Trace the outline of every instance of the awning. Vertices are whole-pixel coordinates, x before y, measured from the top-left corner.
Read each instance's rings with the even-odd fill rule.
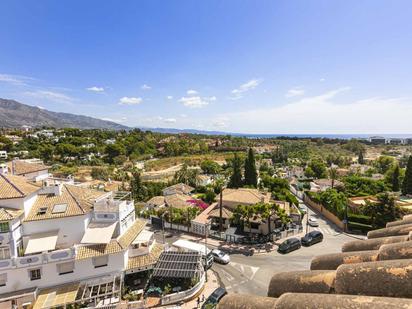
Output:
[[[66,305],[74,303],[76,300],[76,296],[79,289],[79,283],[73,283],[64,285],[47,289],[41,290],[39,294],[33,307],[33,309],[54,308],[60,306],[62,307]]]
[[[86,230],[86,231],[81,241],[82,244],[108,244],[111,240],[115,229],[117,224],[117,222],[115,223],[91,223]]]
[[[151,232],[147,230],[142,230],[132,243],[132,244],[136,244],[145,243],[149,242],[153,235],[153,232]]]
[[[25,250],[25,254],[30,254],[43,252],[53,250],[55,249],[58,236],[58,230],[56,231],[34,234],[29,237],[27,245]]]

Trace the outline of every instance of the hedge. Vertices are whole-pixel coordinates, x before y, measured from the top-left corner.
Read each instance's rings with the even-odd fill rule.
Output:
[[[371,225],[365,224],[354,222],[349,222],[348,225],[349,230],[353,231],[358,230],[359,230],[365,233],[373,229]]]
[[[360,223],[365,225],[369,225],[371,223],[371,219],[370,216],[368,216],[360,214],[348,214],[348,220],[349,222]]]

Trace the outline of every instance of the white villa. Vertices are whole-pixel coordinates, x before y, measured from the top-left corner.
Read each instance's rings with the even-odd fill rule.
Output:
[[[117,300],[121,293],[121,285],[126,275],[152,269],[163,249],[161,245],[156,243],[151,232],[144,230],[145,223],[135,218],[134,202],[128,198],[126,193],[105,192],[93,190],[74,185],[72,180],[67,182],[54,179],[44,181],[43,185],[35,185],[22,176],[0,174],[0,308],[51,308],[74,303],[96,304],[102,301]]]

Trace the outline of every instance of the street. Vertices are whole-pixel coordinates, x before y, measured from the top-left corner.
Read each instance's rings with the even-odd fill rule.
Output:
[[[284,255],[280,254],[276,251],[268,253],[250,255],[238,254],[230,254],[231,262],[225,266],[214,262],[212,269],[216,274],[221,286],[226,288],[228,292],[241,293],[246,293],[265,296],[271,279],[272,275],[277,272],[296,270],[309,270],[311,259],[316,255],[341,252],[342,244],[355,238],[342,233],[331,224],[308,208],[308,215],[314,217],[319,221],[319,227],[314,227],[308,226],[308,231],[317,230],[321,232],[324,236],[323,241],[310,247],[301,247],[300,249]],[[167,231],[165,241],[170,244],[180,238],[183,233]],[[158,242],[163,242],[162,232],[157,230],[155,236]],[[303,220],[303,231],[306,232],[306,215]],[[210,250],[216,248],[209,245]],[[277,242],[281,243],[284,239]]]
[[[329,223],[309,209],[308,208],[309,215],[317,218],[320,227],[308,227],[308,231],[317,230],[322,232],[324,236],[323,242],[314,245],[310,247],[303,247],[300,249],[284,255],[274,252],[251,256],[246,256],[239,254],[230,255],[231,261],[228,265],[222,265],[215,263],[212,268],[217,274],[222,286],[226,288],[228,292],[243,293],[266,296],[269,283],[273,274],[277,272],[296,270],[309,270],[311,259],[317,255],[331,253],[336,253],[341,251],[341,247],[345,242],[355,239],[338,231]],[[303,223],[307,222],[304,218]],[[306,225],[303,230],[306,231]]]

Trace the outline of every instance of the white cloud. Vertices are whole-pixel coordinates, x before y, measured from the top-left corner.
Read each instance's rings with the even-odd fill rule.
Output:
[[[143,100],[142,98],[138,97],[121,97],[118,103],[120,105],[136,105],[140,104]]]
[[[289,89],[285,95],[286,98],[289,98],[299,96],[303,96],[305,94],[305,90],[303,88],[299,87],[297,87]]]
[[[46,109],[42,106],[38,106],[36,107],[42,110]]]
[[[203,98],[199,96],[191,96],[187,97],[183,97],[179,99],[179,102],[183,104],[184,106],[192,108],[200,108],[208,105],[212,100],[209,99],[211,98]]]
[[[152,87],[146,84],[145,84],[141,86],[141,89],[144,90],[148,90],[152,89]]]
[[[187,114],[180,114],[180,117],[183,118],[187,118]]]
[[[244,93],[254,89],[262,83],[264,81],[261,79],[253,79],[239,86],[238,88],[234,89],[231,91],[232,95],[231,99],[238,99],[242,98]]]
[[[221,117],[212,121],[212,125],[214,128],[218,128],[220,129],[228,127],[228,120],[230,120],[226,117]]]
[[[107,117],[103,117],[103,118],[100,119],[102,120],[109,121],[118,123],[122,123],[127,121],[127,118],[126,117],[116,118]]]
[[[193,95],[197,95],[198,93],[198,91],[191,89],[187,90],[186,94],[190,96]]]
[[[174,97],[170,95],[165,98],[168,100],[172,100],[173,98]]]
[[[94,92],[103,92],[106,90],[102,87],[95,86],[91,87],[86,88],[86,90]]]
[[[16,85],[25,85],[27,80],[34,80],[33,78],[25,76],[14,75],[10,74],[0,74],[0,82],[8,83]]]
[[[174,118],[166,118],[162,120],[166,123],[171,123],[169,124],[173,123],[176,123],[177,120]]]
[[[318,81],[323,82],[327,79],[323,78],[319,78],[321,79]]]
[[[311,134],[325,134],[330,133],[353,134],[357,133],[376,134],[410,133],[410,120],[412,116],[412,99],[406,98],[382,98],[378,97],[342,103],[337,102],[337,97],[351,88],[345,87],[327,92],[318,96],[310,97],[305,97],[293,102],[271,108],[259,108],[230,114],[231,123],[230,130],[247,133],[277,133],[296,134],[300,133]]]
[[[74,101],[74,99],[67,95],[59,92],[44,90],[38,90],[36,91],[26,92],[23,94],[27,95],[40,99],[44,99],[56,102],[62,102],[66,103]]]

